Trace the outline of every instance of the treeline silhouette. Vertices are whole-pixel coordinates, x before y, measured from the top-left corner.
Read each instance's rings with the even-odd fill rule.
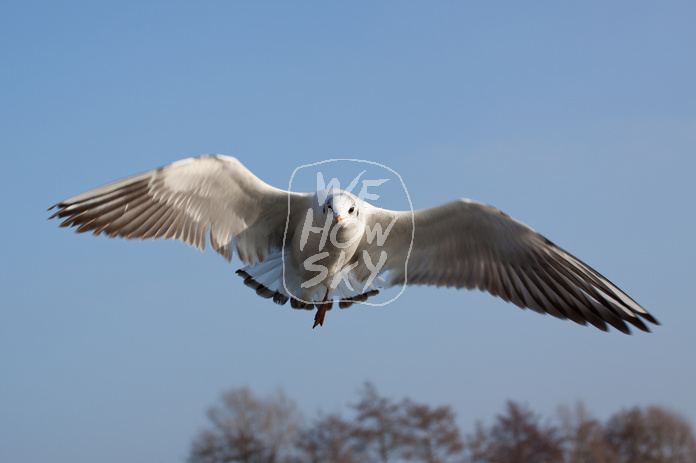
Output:
[[[247,388],[232,389],[223,394],[219,402],[208,411],[209,425],[193,439],[188,462],[193,463],[397,463],[405,462],[450,463],[696,463],[696,439],[689,423],[677,413],[658,406],[638,407],[617,412],[604,422],[590,416],[581,401],[573,406],[561,406],[555,419],[545,418],[519,403],[510,400],[488,427],[479,422],[472,433],[463,436],[455,420],[455,414],[451,406],[432,407],[406,398],[398,401],[379,395],[373,384],[367,382],[359,392],[357,400],[350,405],[347,417],[340,413],[319,414],[310,420],[305,420],[294,402],[281,391],[266,397],[259,397]]]

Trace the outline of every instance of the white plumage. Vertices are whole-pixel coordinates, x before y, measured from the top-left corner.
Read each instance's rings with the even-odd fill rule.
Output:
[[[293,308],[318,309],[314,325],[322,324],[335,296],[343,309],[378,293],[377,288],[405,284],[421,284],[483,290],[522,307],[607,330],[607,324],[629,334],[625,321],[644,331],[650,331],[640,318],[659,324],[648,312],[606,278],[525,225],[490,206],[464,199],[411,213],[379,209],[342,190],[295,194],[272,187],[260,180],[233,157],[217,155],[187,159],[91,190],[56,204],[57,211],[51,217],[64,219],[61,226],[76,226],[78,233],[89,231],[111,237],[176,239],[203,250],[209,238],[210,245],[229,262],[233,248],[246,267],[237,272],[258,294],[284,305],[289,299]]]

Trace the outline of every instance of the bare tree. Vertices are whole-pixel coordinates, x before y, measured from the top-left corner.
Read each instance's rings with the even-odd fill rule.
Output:
[[[614,414],[609,420],[606,426],[605,437],[612,453],[612,461],[617,463],[630,462],[657,463],[696,463],[696,439],[689,423],[680,415],[657,406],[650,406],[644,411],[637,407]]]
[[[337,414],[330,414],[314,420],[311,426],[303,430],[299,435],[296,442],[296,446],[299,452],[298,462],[307,463],[360,463],[365,460],[360,454],[354,425],[346,421]]]
[[[635,408],[614,414],[604,425],[589,415],[581,401],[573,407],[563,406],[558,410],[559,427],[543,421],[540,416],[515,402],[508,401],[504,412],[498,415],[490,428],[477,423],[475,433],[466,436],[466,446],[462,441],[453,410],[448,406],[433,407],[406,399],[399,402],[379,395],[374,385],[366,383],[359,393],[358,402],[350,406],[355,413],[353,420],[345,420],[338,414],[319,415],[308,427],[302,428],[302,418],[294,403],[281,392],[259,399],[247,388],[233,389],[222,395],[219,403],[208,411],[211,426],[198,434],[192,443],[188,463],[401,463],[405,462],[442,463],[460,461],[466,456],[471,463],[696,463],[696,437],[690,424],[679,414],[660,407]]]
[[[591,417],[582,402],[578,401],[573,409],[565,405],[560,406],[558,410],[561,431],[564,444],[565,463],[611,463],[609,449],[604,436],[604,427],[601,422]]]
[[[397,458],[405,440],[402,424],[401,410],[399,405],[388,398],[379,396],[374,385],[367,382],[360,393],[360,401],[352,406],[356,413],[356,436],[359,440],[361,448],[370,459],[382,463],[387,463]]]
[[[562,440],[559,435],[558,429],[550,425],[541,423],[541,419],[528,409],[512,401],[508,401],[505,414],[497,415],[495,424],[488,430],[479,423],[474,435],[469,437],[467,441],[471,462],[490,463],[556,463],[562,460]]]
[[[192,463],[278,463],[287,458],[289,451],[300,426],[302,418],[293,401],[289,399],[280,391],[265,399],[259,399],[247,388],[231,389],[222,395],[220,404],[210,409],[208,415],[213,427],[204,430],[194,439],[188,461]]]
[[[445,463],[460,455],[463,448],[460,432],[455,420],[455,415],[450,406],[443,406],[432,408],[424,404],[418,404],[406,399],[401,405],[405,414],[403,418],[404,422],[403,431],[405,435],[403,449],[401,454],[406,460],[427,463]]]
[[[656,462],[665,463],[696,463],[696,440],[693,429],[687,420],[675,412],[658,406],[649,406],[645,413],[645,418],[653,443],[653,454]]]
[[[355,435],[358,439],[357,450],[362,457],[362,461],[374,461],[382,463],[408,461],[416,461],[426,463],[445,463],[461,456],[463,445],[459,429],[455,420],[455,415],[450,406],[432,407],[406,399],[397,402],[379,395],[373,384],[367,382],[360,392],[360,400],[352,406],[356,413]]]

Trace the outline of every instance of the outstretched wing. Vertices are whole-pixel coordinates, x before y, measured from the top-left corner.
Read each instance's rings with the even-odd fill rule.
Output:
[[[268,253],[281,247],[291,200],[299,208],[305,203],[310,204],[310,195],[289,192],[274,188],[260,180],[236,159],[228,156],[215,155],[185,159],[161,168],[117,181],[70,198],[51,207],[59,209],[49,218],[65,219],[60,226],[76,226],[78,234],[90,231],[97,235],[103,233],[112,238],[118,236],[128,239],[138,238],[142,240],[152,238],[176,239],[200,249],[205,250],[207,234],[213,248],[228,261],[232,255],[231,242],[235,237],[235,246],[241,259],[248,265],[263,260]]]
[[[385,251],[388,257],[382,270],[389,271],[387,285],[420,284],[474,289],[486,291],[516,305],[584,325],[588,322],[603,331],[607,330],[607,323],[625,333],[630,333],[625,320],[643,331],[650,331],[640,318],[659,324],[647,311],[603,276],[581,261],[557,246],[530,228],[492,207],[468,200],[460,200],[436,207],[409,212],[399,212],[380,210],[368,216],[368,226],[380,225],[384,231],[393,220],[394,222],[381,246],[375,241],[363,245],[374,263],[378,261],[380,252]],[[409,247],[413,235],[413,246]]]

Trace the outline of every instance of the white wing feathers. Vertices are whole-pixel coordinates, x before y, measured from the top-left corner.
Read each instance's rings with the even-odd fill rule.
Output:
[[[77,233],[92,231],[96,236],[103,232],[110,237],[120,236],[129,239],[163,238],[180,240],[201,250],[205,250],[207,234],[213,249],[229,261],[232,255],[230,244],[236,236],[235,243],[240,259],[248,264],[264,260],[267,254],[281,247],[287,218],[289,195],[292,201],[299,202],[309,201],[307,195],[287,192],[270,186],[259,179],[234,158],[218,155],[185,159],[159,169],[137,175],[97,188],[53,205],[59,209],[51,217],[65,219],[60,226],[77,226]]]
[[[659,324],[648,312],[603,276],[528,227],[490,206],[468,200],[461,200],[435,207],[411,212],[388,211],[363,203],[360,219],[365,222],[366,230],[354,259],[363,261],[351,271],[358,282],[368,281],[377,263],[382,263],[381,270],[388,286],[406,283],[457,287],[486,291],[516,305],[584,325],[588,322],[605,332],[608,324],[625,333],[630,333],[625,321],[644,331],[649,331],[641,319]],[[177,239],[203,250],[208,236],[212,247],[228,261],[232,255],[231,242],[245,264],[254,265],[282,247],[286,225],[290,235],[304,215],[296,213],[288,217],[288,211],[305,211],[311,208],[315,193],[293,193],[271,187],[259,179],[233,157],[218,155],[187,159],[97,188],[54,205],[58,210],[51,217],[63,219],[61,226],[77,226],[77,232],[105,233],[108,237]]]
[[[439,206],[415,211],[413,216],[408,212],[383,211],[372,215],[372,220],[380,222],[384,228],[396,216],[397,220],[382,247],[367,244],[366,249],[375,262],[381,250],[387,251],[388,259],[382,270],[388,271],[388,285],[418,284],[464,288],[486,291],[518,306],[549,314],[563,319],[568,318],[584,326],[588,322],[602,330],[607,330],[607,323],[626,333],[630,332],[624,320],[642,330],[649,331],[639,316],[653,323],[658,323],[651,315],[607,279],[530,228],[492,207],[468,200],[460,200]],[[413,229],[411,223],[415,224],[414,242],[409,254],[409,244]],[[408,256],[408,266],[404,265]]]

